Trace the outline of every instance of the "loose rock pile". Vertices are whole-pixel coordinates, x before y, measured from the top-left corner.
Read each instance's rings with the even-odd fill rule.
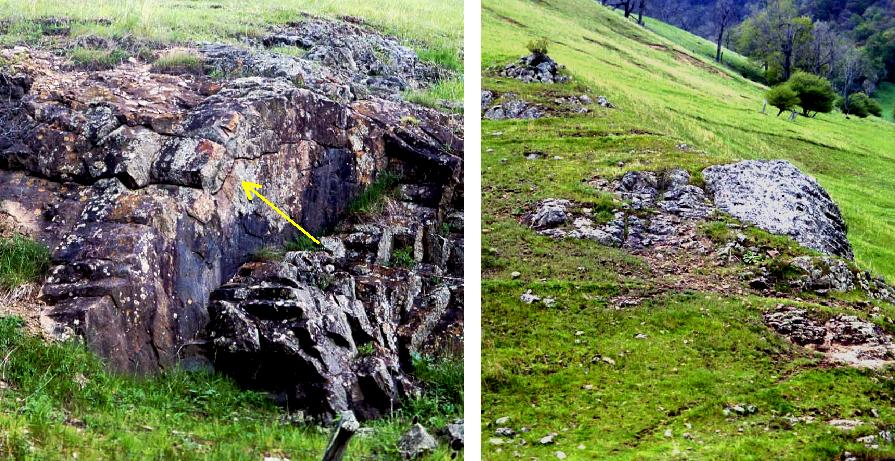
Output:
[[[513,63],[506,66],[502,69],[500,74],[505,77],[514,78],[527,83],[561,83],[569,81],[569,77],[560,74],[560,67],[555,61],[545,54],[539,53],[534,53],[527,56],[523,56],[517,63]]]

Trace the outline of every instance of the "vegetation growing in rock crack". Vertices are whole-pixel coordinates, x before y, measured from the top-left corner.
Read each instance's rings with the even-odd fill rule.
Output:
[[[376,177],[373,183],[363,189],[350,203],[348,207],[348,212],[356,214],[374,214],[380,211],[386,197],[394,191],[402,177],[398,174],[393,172],[385,172]]]
[[[28,282],[35,281],[48,270],[50,262],[50,254],[48,249],[43,245],[19,235],[8,238],[0,238],[0,288],[10,289]]]

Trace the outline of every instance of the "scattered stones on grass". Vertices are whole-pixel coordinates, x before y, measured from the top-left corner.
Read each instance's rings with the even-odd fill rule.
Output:
[[[531,304],[536,302],[540,302],[541,298],[533,293],[531,288],[524,293],[520,297],[520,301],[527,304]]]
[[[734,415],[741,416],[746,416],[754,414],[757,412],[757,408],[753,405],[749,404],[735,404],[724,408],[723,413],[726,416]]]
[[[400,437],[397,444],[398,451],[404,459],[415,459],[436,449],[438,444],[435,438],[428,433],[424,426],[416,422],[411,428]]]
[[[554,444],[555,438],[557,434],[555,433],[551,433],[539,439],[539,443],[542,445],[550,445]]]
[[[508,93],[502,97],[502,102],[483,109],[483,117],[490,120],[521,119],[529,119],[529,120],[542,118],[545,114],[544,108],[539,105],[530,103],[524,100],[520,99],[514,94]]]
[[[827,422],[830,426],[840,430],[847,431],[851,431],[862,425],[863,421],[855,419],[833,419]]]
[[[507,438],[515,436],[515,432],[512,428],[506,427],[500,427],[495,430],[495,435],[502,437],[507,437]]]
[[[569,81],[571,77],[561,75],[560,71],[562,67],[546,54],[538,53],[534,53],[529,55],[521,57],[518,62],[507,65],[501,70],[500,75],[506,77],[518,79],[526,83],[561,83]]]

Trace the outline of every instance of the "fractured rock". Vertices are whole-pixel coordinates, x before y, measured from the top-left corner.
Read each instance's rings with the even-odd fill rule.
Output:
[[[449,210],[462,195],[462,142],[459,119],[413,105],[376,98],[345,104],[281,78],[247,77],[214,84],[204,77],[155,74],[147,66],[130,63],[99,72],[63,71],[59,56],[33,50],[15,69],[32,83],[15,87],[29,90],[18,99],[1,98],[0,113],[5,129],[0,135],[0,201],[5,209],[31,217],[27,225],[36,239],[52,247],[53,269],[41,292],[48,305],[46,326],[55,333],[74,331],[114,369],[148,373],[172,366],[180,359],[202,354],[199,344],[210,313],[206,309],[210,295],[262,246],[276,245],[294,236],[292,227],[266,206],[246,201],[239,184],[244,178],[262,183],[265,196],[314,233],[343,219],[350,200],[388,168],[408,175],[414,184],[437,184],[438,209],[412,204],[435,218],[424,226],[438,226],[438,215]],[[445,236],[445,264],[455,264],[463,240]],[[372,359],[364,372],[370,380],[379,380],[385,363]],[[419,251],[423,252],[423,233],[410,230],[393,238],[419,234]],[[407,116],[419,121],[411,127],[398,123]],[[239,347],[255,347],[248,334]]]

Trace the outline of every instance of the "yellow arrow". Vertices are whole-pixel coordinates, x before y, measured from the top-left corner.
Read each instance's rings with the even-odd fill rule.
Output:
[[[244,190],[247,198],[250,202],[256,196],[278,213],[290,223],[301,231],[305,235],[318,245],[320,245],[320,241],[314,237],[292,219],[284,212],[271,202],[258,191],[262,186],[260,184],[246,181],[242,181],[242,187]]]

